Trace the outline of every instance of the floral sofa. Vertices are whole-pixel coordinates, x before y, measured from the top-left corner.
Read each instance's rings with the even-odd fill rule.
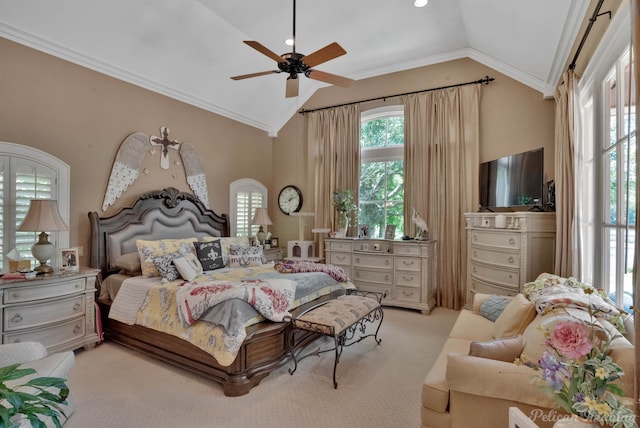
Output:
[[[517,365],[513,362],[524,354],[530,361],[537,361],[546,349],[544,342],[544,329],[550,330],[560,321],[578,318],[584,320],[590,319],[590,312],[570,307],[555,308],[542,315],[536,311],[536,305],[522,294],[513,297],[493,322],[483,310],[496,296],[476,293],[471,310],[462,309],[439,356],[427,375],[422,388],[421,419],[423,428],[466,427],[508,427],[508,407],[517,406],[540,427],[551,427],[561,415],[552,398],[541,391],[539,385],[531,382],[536,373],[533,369],[524,365]],[[621,335],[613,324],[598,318],[598,334],[611,340],[611,349],[609,354],[626,374],[618,381],[626,397],[633,397],[634,371],[634,339],[631,334]],[[634,331],[631,324],[627,331]],[[559,278],[545,274],[549,278]]]

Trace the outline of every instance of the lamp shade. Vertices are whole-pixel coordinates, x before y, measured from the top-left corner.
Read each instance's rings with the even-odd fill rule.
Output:
[[[30,201],[30,206],[27,215],[18,229],[19,231],[48,232],[64,231],[68,230],[68,226],[62,218],[59,212],[56,200],[44,199],[35,199]]]
[[[271,225],[273,224],[269,216],[266,208],[256,208],[253,220],[252,219],[252,224],[257,225]]]

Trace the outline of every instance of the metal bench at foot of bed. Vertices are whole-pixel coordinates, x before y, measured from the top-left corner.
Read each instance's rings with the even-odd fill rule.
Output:
[[[382,293],[354,290],[349,290],[348,294],[314,307],[303,313],[296,318],[288,319],[294,329],[308,331],[334,338],[334,348],[316,350],[297,359],[294,352],[290,353],[294,363],[294,367],[289,369],[289,373],[293,375],[297,368],[298,362],[312,355],[319,355],[326,352],[335,351],[333,374],[334,389],[337,389],[336,371],[343,348],[355,344],[368,337],[373,337],[377,344],[381,343],[378,333],[383,320],[383,312],[380,301],[386,296]],[[375,333],[366,334],[367,324],[373,324],[379,320]],[[360,335],[355,341],[354,339],[358,331]]]

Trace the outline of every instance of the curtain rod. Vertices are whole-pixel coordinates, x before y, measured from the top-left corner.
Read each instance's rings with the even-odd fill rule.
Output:
[[[474,81],[456,84],[434,88],[415,91],[385,96],[382,96],[363,100],[350,102],[346,103],[306,110],[304,109],[299,111],[299,114],[305,115],[304,114],[328,109],[333,108],[356,104],[368,102],[378,100],[386,100],[387,98],[391,98],[438,90],[469,85],[474,84],[488,84],[495,79],[486,75],[484,78]]]
[[[599,13],[604,1],[605,0],[599,0],[590,19],[589,18],[589,23],[584,33],[574,56],[572,61],[569,66],[569,70],[574,70],[576,66],[576,62],[588,36],[594,24],[598,17],[608,14],[611,20],[611,11]]]

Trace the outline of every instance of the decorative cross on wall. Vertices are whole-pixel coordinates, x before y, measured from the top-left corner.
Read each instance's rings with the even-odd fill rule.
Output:
[[[162,169],[169,169],[169,148],[176,150],[178,150],[179,144],[178,140],[169,140],[168,135],[170,131],[168,127],[161,127],[160,130],[161,130],[162,138],[154,136],[150,137],[150,142],[152,146],[162,146],[161,157],[161,161],[160,165]]]

